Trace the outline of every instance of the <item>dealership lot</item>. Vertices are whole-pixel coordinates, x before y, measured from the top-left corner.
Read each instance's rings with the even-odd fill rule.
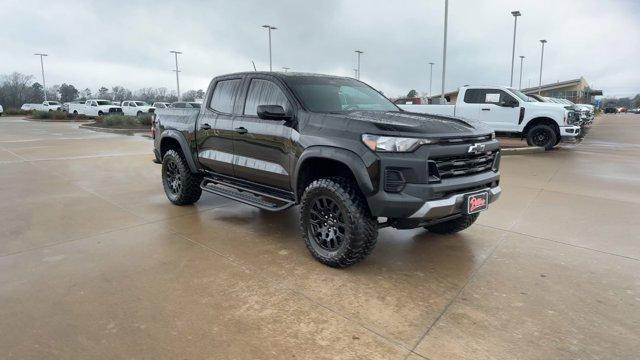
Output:
[[[521,358],[635,358],[640,350],[640,164],[640,114],[599,116],[584,143],[544,153],[502,157],[502,198],[469,229],[454,236],[440,236],[417,230],[405,231],[381,230],[378,246],[367,260],[349,269],[335,270],[312,260],[299,234],[297,208],[273,214],[208,194],[192,207],[173,207],[165,197],[149,139],[96,133],[78,128],[78,124],[30,122],[16,117],[0,117],[0,331],[0,348],[5,358],[360,358],[378,359]]]

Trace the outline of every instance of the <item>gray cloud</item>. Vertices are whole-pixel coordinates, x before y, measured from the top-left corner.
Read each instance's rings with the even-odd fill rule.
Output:
[[[132,88],[149,87],[174,88],[173,60],[168,50],[181,49],[181,84],[184,89],[205,88],[212,76],[229,72],[251,70],[252,59],[260,69],[268,69],[267,33],[260,26],[268,22],[280,28],[273,33],[273,56],[275,70],[285,66],[297,71],[331,73],[352,76],[356,58],[353,49],[363,49],[362,79],[391,95],[405,94],[410,88],[426,93],[428,85],[428,61],[434,61],[434,93],[439,92],[442,51],[443,1],[384,1],[380,0],[328,1],[255,0],[241,1],[89,1],[61,0],[56,2],[3,0],[3,20],[0,35],[0,73],[18,71],[39,76],[39,61],[32,53],[43,50],[51,55],[46,60],[47,84],[70,82],[82,88],[121,85]],[[522,85],[537,84],[540,55],[539,38],[549,39],[545,52],[543,83],[585,76],[592,86],[604,89],[606,95],[626,96],[640,92],[640,49],[636,44],[640,36],[640,4],[635,1],[553,1],[451,0],[450,5],[450,28],[446,89],[450,90],[465,84],[508,84],[509,78],[513,19],[509,11],[519,9],[523,14],[518,23],[517,55],[526,55]],[[519,69],[516,63],[516,84]]]

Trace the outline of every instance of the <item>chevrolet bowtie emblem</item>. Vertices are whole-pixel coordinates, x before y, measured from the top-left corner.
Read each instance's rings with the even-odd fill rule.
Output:
[[[468,149],[468,153],[469,153],[479,154],[485,151],[485,144],[472,144]]]

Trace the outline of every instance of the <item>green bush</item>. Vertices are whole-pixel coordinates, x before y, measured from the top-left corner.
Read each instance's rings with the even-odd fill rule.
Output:
[[[30,115],[32,111],[28,111],[15,108],[9,108],[4,111],[3,115]]]
[[[136,117],[138,116],[115,115],[107,115],[96,118],[96,125],[109,128],[132,128],[139,129],[146,128],[150,127],[151,121],[151,116],[144,116]]]
[[[84,115],[80,115],[70,114],[66,112],[60,111],[33,111],[31,114],[31,118],[35,119],[52,120],[86,120],[91,118]]]

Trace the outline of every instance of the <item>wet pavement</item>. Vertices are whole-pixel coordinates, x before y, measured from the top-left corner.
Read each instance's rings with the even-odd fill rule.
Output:
[[[230,359],[424,359],[588,359],[593,358],[634,359],[640,354],[640,147],[640,114],[599,116],[584,143],[549,152],[502,158],[503,197],[469,229],[454,236],[440,236],[420,231],[381,230],[377,248],[364,262],[343,271],[326,267],[311,259],[299,234],[297,208],[273,214],[205,193],[194,207],[175,207],[166,200],[160,181],[160,167],[152,162],[152,142],[147,138],[104,134],[78,129],[78,124],[29,122],[16,117],[0,117],[0,357],[11,359],[77,358]]]

